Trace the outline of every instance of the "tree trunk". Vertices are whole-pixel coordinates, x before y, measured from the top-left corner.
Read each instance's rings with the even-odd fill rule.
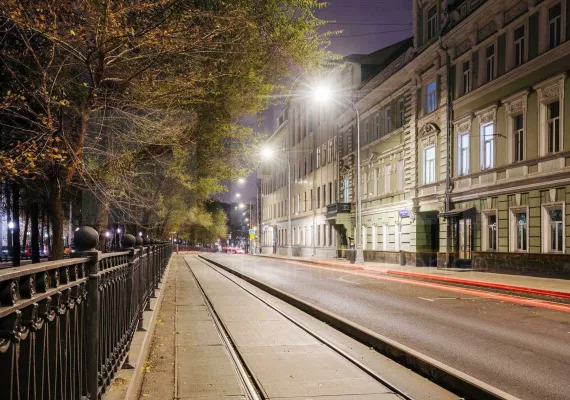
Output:
[[[31,225],[31,257],[32,263],[40,263],[39,240],[39,227],[38,204],[34,202],[30,205]]]
[[[26,209],[25,212],[25,222],[23,235],[22,246],[24,253],[26,252],[27,239],[27,235],[29,223],[29,220],[30,216],[28,211]]]
[[[12,266],[16,267],[20,266],[21,257],[20,248],[20,232],[19,223],[20,199],[19,186],[16,182],[12,182],[12,213],[14,225],[12,232],[13,251],[12,260]]]
[[[45,253],[44,242],[44,236],[46,231],[45,228],[45,207],[42,207],[41,218],[41,229],[39,237],[40,254]]]
[[[62,189],[57,177],[51,177],[49,184],[49,209],[52,228],[52,244],[50,256],[50,259],[55,260],[59,260],[64,258],[63,228],[64,224],[64,214],[62,200]]]
[[[46,217],[46,238],[47,240],[48,254],[51,259],[51,253],[52,247],[51,242],[50,223],[49,212]]]
[[[10,186],[8,182],[6,182],[5,187],[6,206],[7,226],[7,237],[8,255],[10,258],[13,254],[12,239],[12,235],[11,230],[8,225],[11,221],[11,213],[12,209],[11,202],[11,195]]]
[[[110,207],[109,200],[104,194],[102,197],[103,200],[97,205],[96,218],[94,229],[99,233],[99,241],[97,249],[104,252],[106,251],[106,244],[107,238],[105,234],[109,226],[109,211]]]

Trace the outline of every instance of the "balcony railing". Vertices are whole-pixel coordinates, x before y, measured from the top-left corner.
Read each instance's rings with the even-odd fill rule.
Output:
[[[96,249],[98,233],[90,228],[81,228],[75,235],[74,243],[79,250],[71,259],[34,264],[0,271],[0,371],[0,399],[100,399],[127,358],[134,332],[142,327],[142,316],[162,276],[171,254],[171,244],[125,235],[122,240],[123,252],[100,254]]]
[[[350,213],[351,211],[351,204],[349,203],[334,203],[336,204],[331,204],[327,206],[327,216],[331,217],[341,213]]]

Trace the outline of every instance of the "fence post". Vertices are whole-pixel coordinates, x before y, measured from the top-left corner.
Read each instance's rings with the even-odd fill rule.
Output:
[[[99,351],[99,306],[100,298],[99,287],[100,283],[99,264],[99,253],[96,249],[99,240],[99,236],[97,231],[90,227],[80,227],[74,234],[74,243],[77,250],[71,257],[84,257],[89,258],[87,265],[88,276],[87,289],[87,306],[85,310],[86,314],[85,339],[86,383],[87,391],[92,399],[98,399],[99,388],[102,384],[102,377],[99,373],[100,368]]]

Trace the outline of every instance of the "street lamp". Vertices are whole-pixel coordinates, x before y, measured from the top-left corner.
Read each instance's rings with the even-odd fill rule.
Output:
[[[239,178],[237,182],[240,184],[241,184],[245,183],[245,179],[243,178]]]
[[[239,198],[241,197],[241,194],[240,193],[236,193],[236,197]]]
[[[345,99],[353,108],[356,114],[356,124],[357,130],[356,134],[357,138],[357,156],[356,185],[354,185],[356,188],[356,233],[355,237],[356,245],[356,264],[363,264],[364,260],[363,253],[363,241],[361,227],[362,214],[361,193],[361,186],[360,171],[361,167],[360,158],[360,116],[359,111],[356,105],[352,100],[345,98]],[[317,101],[322,102],[329,100],[334,96],[332,92],[327,86],[319,86],[314,91],[313,96]]]
[[[239,206],[239,208],[243,208],[241,209],[245,208],[245,204],[244,203],[240,203]]]
[[[15,226],[13,221],[10,221],[8,224],[8,228],[10,229],[14,229],[14,225]]]

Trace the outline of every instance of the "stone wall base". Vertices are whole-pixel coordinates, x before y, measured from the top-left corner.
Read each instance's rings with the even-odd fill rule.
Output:
[[[565,279],[570,279],[570,255],[564,254],[547,254],[525,253],[495,252],[474,252],[473,257],[472,266],[473,270],[483,272],[491,272],[532,276]]]
[[[437,265],[437,256],[436,252],[412,252],[404,251],[404,259],[405,265],[410,266],[422,267],[427,266],[433,266]],[[399,265],[400,262],[399,257],[399,251],[387,251],[365,250],[364,253],[364,261],[394,264]]]

